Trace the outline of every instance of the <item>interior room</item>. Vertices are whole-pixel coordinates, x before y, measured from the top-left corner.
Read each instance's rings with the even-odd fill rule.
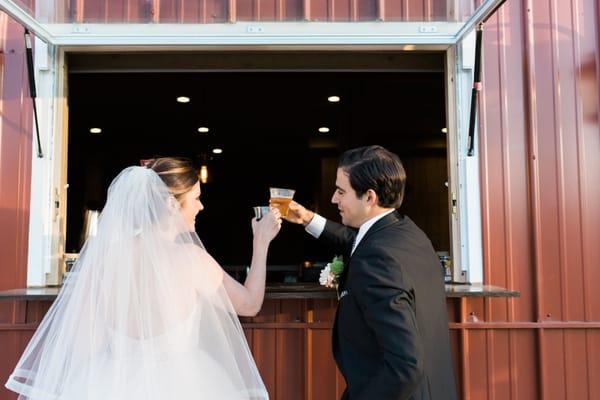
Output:
[[[415,221],[429,236],[437,252],[448,254],[451,250],[449,219],[445,77],[443,56],[434,53],[413,59],[411,54],[351,54],[332,57],[316,53],[285,57],[287,65],[281,65],[272,53],[267,57],[244,55],[223,60],[218,54],[202,55],[177,54],[171,60],[149,54],[121,56],[113,54],[69,55],[68,96],[68,195],[66,251],[75,254],[81,249],[85,210],[102,210],[110,182],[123,168],[157,156],[189,157],[201,173],[202,201],[206,208],[197,217],[196,230],[207,249],[227,270],[240,272],[250,262],[253,206],[268,205],[270,186],[296,189],[295,200],[328,218],[339,221],[336,207],[330,201],[334,188],[337,158],[345,150],[363,145],[379,144],[397,153],[403,162],[408,176],[405,199],[400,211]],[[322,265],[334,256],[330,250],[321,246],[298,226],[286,223],[271,247],[269,258],[270,280],[295,281],[288,275],[305,267]]]

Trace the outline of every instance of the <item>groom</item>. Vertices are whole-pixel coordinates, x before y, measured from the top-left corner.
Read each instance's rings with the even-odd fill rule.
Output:
[[[402,204],[406,175],[398,157],[381,146],[368,146],[347,151],[342,155],[338,165],[335,191],[331,200],[339,209],[343,225],[325,219],[294,202],[290,204],[287,220],[294,223],[303,224],[311,235],[332,246],[337,254],[344,254],[345,267],[338,280],[340,297],[333,330],[333,351],[336,362],[348,385],[341,400],[388,400],[415,399],[456,400],[455,382],[451,362],[445,294],[442,271],[438,258],[427,236],[407,217],[395,211]]]

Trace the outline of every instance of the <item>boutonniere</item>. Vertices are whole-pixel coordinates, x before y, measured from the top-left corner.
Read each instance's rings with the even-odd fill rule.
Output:
[[[337,289],[339,282],[339,278],[344,269],[343,256],[335,256],[331,262],[327,264],[321,271],[319,281],[320,284],[324,286],[329,288],[333,287]]]

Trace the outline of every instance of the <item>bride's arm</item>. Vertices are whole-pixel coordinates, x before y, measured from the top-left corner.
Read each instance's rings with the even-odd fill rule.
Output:
[[[255,237],[253,245],[253,253],[251,267],[243,285],[238,282],[226,273],[223,283],[227,293],[237,314],[241,316],[255,316],[261,309],[264,298],[266,274],[266,262],[269,243],[263,240],[259,240]]]
[[[252,227],[254,235],[253,242],[253,253],[250,270],[243,285],[236,281],[226,273],[223,283],[229,297],[237,314],[241,316],[255,316],[261,309],[264,298],[266,274],[266,265],[268,249],[270,242],[277,234],[281,226],[281,221],[278,209],[274,209],[259,222],[252,220]]]

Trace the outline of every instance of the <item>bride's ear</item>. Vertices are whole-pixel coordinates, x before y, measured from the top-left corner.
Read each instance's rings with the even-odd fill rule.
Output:
[[[179,201],[172,195],[168,197],[167,202],[169,209],[175,210],[179,210],[180,208],[181,207]]]

